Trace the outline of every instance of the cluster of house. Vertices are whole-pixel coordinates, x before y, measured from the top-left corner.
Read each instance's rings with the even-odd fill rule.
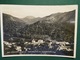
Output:
[[[21,49],[24,48],[25,51],[27,51],[31,49],[29,46],[27,49],[27,46],[31,45],[36,48],[36,46],[39,46],[44,45],[45,47],[45,43],[46,43],[49,49],[55,49],[56,46],[57,46],[56,50],[60,50],[58,51],[64,50],[69,51],[73,51],[70,47],[70,43],[65,41],[61,41],[61,42],[54,40],[49,40],[45,41],[41,39],[37,40],[37,42],[34,38],[31,42],[26,41],[25,40],[24,45],[22,48],[22,46],[17,45],[16,42],[9,42],[5,41],[3,42],[5,46],[6,45],[8,48],[12,48],[13,45],[14,47],[14,49],[19,52],[21,52],[23,50]]]

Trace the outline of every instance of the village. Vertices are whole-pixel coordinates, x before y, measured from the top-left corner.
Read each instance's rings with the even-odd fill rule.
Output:
[[[73,48],[72,45],[74,45],[70,43],[65,41],[60,41],[52,40],[48,40],[38,39],[26,40],[22,38],[21,40],[16,40],[18,41],[14,40],[12,39],[14,38],[10,38],[10,41],[3,41],[4,45],[5,54],[52,54],[57,55],[55,54],[62,55],[72,55],[68,53],[71,52],[69,53],[73,53]]]

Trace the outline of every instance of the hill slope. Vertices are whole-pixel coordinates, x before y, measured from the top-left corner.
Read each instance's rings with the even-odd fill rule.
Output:
[[[41,18],[42,19],[38,21],[33,24],[32,24],[28,26],[24,26],[26,27],[20,30],[24,32],[21,33],[24,34],[25,32],[25,37],[36,38],[42,38],[43,39],[50,38],[54,40],[60,40],[58,41],[62,40],[69,41],[73,41],[74,39],[74,24],[76,23],[71,23],[71,21],[75,21],[75,10],[73,11],[61,13],[52,14],[48,16]]]
[[[8,34],[6,35],[10,36],[14,34],[15,35],[17,31],[26,25],[25,22],[24,22],[20,19],[7,14],[4,14],[3,12],[3,24],[4,34]]]

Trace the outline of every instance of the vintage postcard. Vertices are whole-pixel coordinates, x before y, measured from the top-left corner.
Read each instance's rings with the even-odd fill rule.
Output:
[[[76,45],[77,39],[77,21],[78,13],[77,15],[78,11],[78,5],[48,5],[50,6],[46,5],[0,5],[0,15],[1,19],[0,17],[1,23],[1,37],[2,53],[2,57],[6,57],[21,56],[49,56],[64,57],[75,58],[76,56],[76,47],[77,43]]]

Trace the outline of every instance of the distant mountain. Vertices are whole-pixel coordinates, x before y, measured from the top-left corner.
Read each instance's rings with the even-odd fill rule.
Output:
[[[32,16],[25,16],[27,17],[23,18],[24,20],[27,19],[34,19],[36,17]]]
[[[3,24],[4,34],[7,35],[5,34],[9,35],[13,35],[14,34],[15,35],[17,31],[26,25],[26,23],[20,19],[16,17],[14,17],[8,14],[3,13]]]
[[[24,18],[21,19],[28,24],[32,24],[40,20],[40,17],[34,18],[36,17],[30,16],[28,16]]]
[[[51,38],[53,40],[59,40],[70,41],[68,42],[72,41],[73,43],[74,37],[74,30],[75,26],[74,28],[74,23],[71,23],[71,21],[75,21],[75,10],[73,11],[61,13],[52,14],[48,16],[42,18],[38,21],[28,26],[26,26],[22,29],[19,31],[23,31],[22,34],[26,33],[25,34],[25,37],[28,38],[40,38],[44,39],[47,38]]]
[[[27,39],[40,38],[46,40],[46,39],[50,39],[54,40],[63,41],[74,42],[74,31],[75,25],[74,27],[75,23],[75,10],[71,11],[62,13],[58,13],[52,14],[48,16],[46,16],[42,18],[36,18],[32,16],[28,16],[22,19],[17,18],[7,14],[3,14],[3,22],[4,26],[3,24],[4,28],[4,33],[5,37],[8,36],[19,37],[23,37]]]
[[[65,22],[70,22],[75,20],[75,10],[73,10],[73,11],[61,13],[57,13],[49,15],[50,16],[43,17],[41,21],[39,22],[52,23],[56,23],[54,22],[58,23]]]

